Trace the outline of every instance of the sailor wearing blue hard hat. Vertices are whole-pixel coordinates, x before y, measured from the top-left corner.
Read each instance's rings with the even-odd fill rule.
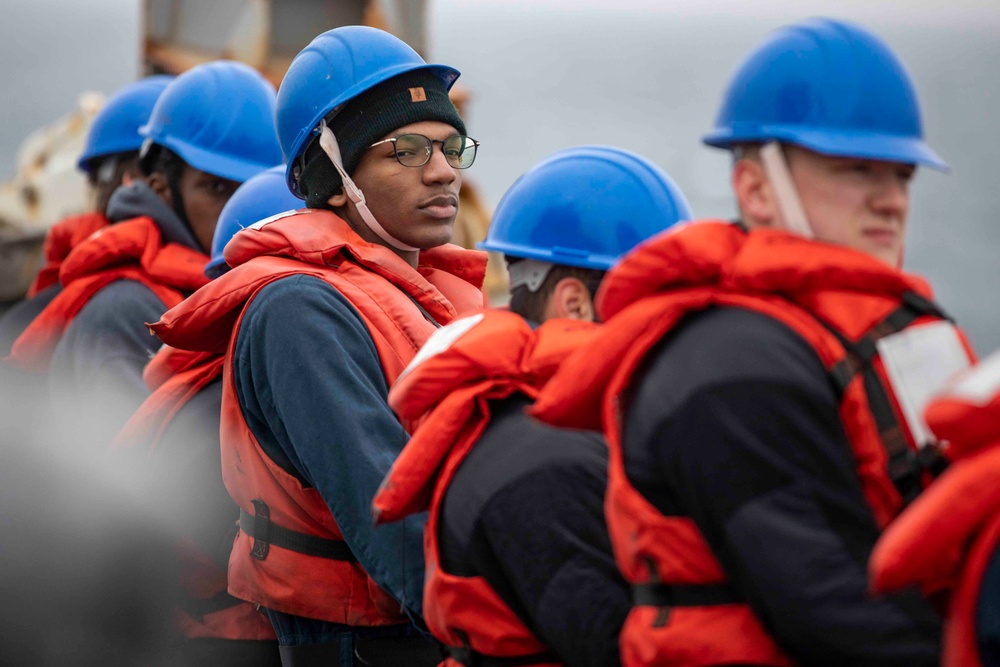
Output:
[[[143,325],[159,318],[163,312],[208,280],[202,274],[219,213],[240,182],[282,161],[273,121],[275,90],[259,73],[243,63],[220,61],[198,65],[172,80],[160,94],[139,133],[143,138],[139,164],[146,176],[117,188],[109,200],[107,216],[112,223],[76,246],[60,268],[61,293],[44,309],[14,344],[11,357],[19,366],[47,373],[54,393],[87,415],[103,415],[80,433],[103,446],[148,393],[142,378],[143,367],[159,346]],[[87,167],[105,151],[122,148],[110,130],[90,146],[82,164]]]
[[[865,561],[882,529],[942,467],[941,453],[915,420],[921,390],[968,363],[972,351],[936,305],[927,282],[899,269],[909,207],[909,183],[917,164],[943,169],[942,160],[925,144],[913,82],[885,42],[856,24],[813,18],[774,31],[736,69],[706,143],[734,151],[732,182],[741,221],[697,221],[643,244],[608,272],[597,298],[598,313],[608,321],[595,340],[562,365],[536,402],[535,416],[567,427],[604,427],[611,450],[606,508],[609,531],[619,569],[632,585],[632,608],[619,637],[623,665],[699,664],[938,664],[942,623],[930,603],[916,592],[876,599],[869,592]]]
[[[78,160],[78,167],[87,174],[90,182],[97,191],[96,210],[103,214],[112,193],[126,175],[130,180],[142,176],[138,166],[138,155],[144,139],[138,129],[146,123],[158,98],[174,77],[166,75],[154,75],[129,84],[110,97],[95,119],[89,131],[83,153]]]
[[[250,177],[282,162],[274,126],[275,92],[270,83],[247,64],[229,61],[218,61],[200,65],[178,77],[156,105],[148,122],[139,130],[145,139],[141,156],[141,166],[148,176],[147,182],[150,189],[169,206],[203,252],[209,252],[217,219],[222,208],[239,185]]]
[[[167,345],[226,350],[221,431],[223,480],[240,511],[239,529],[230,553],[229,592],[260,607],[274,625],[285,664],[437,665],[441,652],[410,621],[421,613],[423,520],[416,518],[399,527],[373,528],[369,509],[376,487],[409,436],[386,402],[389,385],[436,327],[481,307],[486,254],[450,245],[463,169],[472,165],[477,146],[447,95],[459,72],[447,66],[428,64],[410,47],[384,30],[349,25],[318,35],[292,62],[277,93],[276,132],[287,163],[284,182],[308,207],[260,220],[237,232],[221,253],[230,268],[150,327]]]
[[[909,205],[908,185],[918,164],[945,171],[947,165],[924,141],[921,114],[914,85],[902,63],[884,42],[865,30],[845,22],[813,19],[775,32],[738,67],[727,88],[713,129],[703,138],[707,145],[733,150],[737,158],[732,181],[745,223],[751,226],[776,226],[860,250],[895,266],[900,266]]]
[[[511,310],[537,323],[552,317],[574,317],[586,320],[595,319],[593,296],[602,275],[624,254],[645,240],[693,216],[683,194],[671,178],[648,159],[626,150],[605,146],[581,146],[561,151],[543,160],[519,178],[503,196],[493,216],[487,238],[478,247],[505,255],[510,276]],[[575,288],[554,301],[551,296],[562,279],[576,275]]]
[[[615,569],[603,513],[608,448],[598,433],[548,427],[527,415],[526,408],[560,362],[596,331],[594,298],[606,270],[637,245],[692,216],[684,195],[665,171],[638,154],[610,146],[587,145],[559,151],[530,168],[504,193],[481,248],[503,253],[511,276],[510,310],[492,310],[468,317],[438,331],[391,389],[389,402],[401,417],[419,420],[420,426],[395,464],[373,504],[379,521],[393,521],[428,508],[430,515],[424,558],[430,564],[423,605],[430,631],[461,664],[618,664],[617,636],[630,606],[628,586]],[[435,488],[434,497],[420,498],[422,488]]]
[[[156,75],[128,84],[110,97],[95,118],[88,132],[83,152],[78,161],[78,168],[85,173],[94,194],[94,211],[69,217],[58,222],[49,229],[45,243],[45,263],[28,290],[28,299],[14,306],[0,318],[0,355],[6,355],[15,341],[29,324],[60,291],[58,276],[62,262],[73,248],[95,231],[109,224],[106,214],[111,195],[124,182],[130,182],[142,176],[137,162],[143,139],[138,129],[146,123],[157,99],[173,78],[166,75]]]

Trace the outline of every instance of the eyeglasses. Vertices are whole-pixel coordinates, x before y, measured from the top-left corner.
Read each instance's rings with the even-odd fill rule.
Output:
[[[440,144],[443,153],[449,165],[458,169],[465,169],[471,166],[475,160],[479,142],[465,135],[456,135],[443,140],[433,140],[423,135],[417,134],[405,134],[370,144],[370,148],[386,143],[392,143],[396,159],[401,164],[408,167],[421,167],[428,163],[432,154],[434,144]]]

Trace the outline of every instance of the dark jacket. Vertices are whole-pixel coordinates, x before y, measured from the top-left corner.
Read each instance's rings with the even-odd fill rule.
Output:
[[[482,576],[517,616],[568,665],[619,665],[617,636],[630,607],[628,587],[617,571],[605,525],[603,503],[606,484],[607,447],[598,433],[553,428],[528,417],[523,411],[531,402],[521,394],[493,404],[493,418],[474,448],[458,468],[443,499],[439,544],[442,569],[457,576]]]

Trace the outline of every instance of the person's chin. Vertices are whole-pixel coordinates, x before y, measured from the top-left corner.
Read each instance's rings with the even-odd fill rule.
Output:
[[[877,247],[871,247],[866,250],[867,254],[894,268],[899,268],[901,264],[901,251],[896,248]]]
[[[452,238],[454,229],[454,219],[449,220],[441,220],[430,223],[425,222],[416,228],[412,229],[413,233],[410,240],[406,242],[410,245],[425,250],[440,246],[450,242]]]

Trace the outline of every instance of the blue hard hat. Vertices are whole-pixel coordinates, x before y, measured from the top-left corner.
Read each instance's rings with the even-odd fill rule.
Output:
[[[164,146],[180,156],[190,167],[227,179],[240,182],[282,161],[274,126],[275,88],[250,66],[232,61],[216,61],[199,65],[178,76],[166,89],[154,107],[148,123],[138,130],[146,139],[143,149],[144,153],[152,143]]]
[[[449,90],[461,73],[451,67],[427,64],[410,46],[387,32],[366,26],[346,26],[322,33],[295,57],[281,82],[277,100],[277,129],[282,151],[288,164],[286,178],[290,190],[299,195],[298,184],[293,172],[295,163],[318,133],[318,125],[330,112],[379,84],[397,75],[423,69],[434,72]]]
[[[287,189],[284,178],[284,165],[279,165],[257,174],[246,181],[234,192],[221,211],[213,237],[210,260],[205,267],[205,274],[211,279],[223,274],[227,267],[223,254],[225,246],[237,232],[257,222],[282,212],[299,208],[302,202]]]
[[[775,31],[743,61],[728,85],[714,128],[703,139],[707,145],[724,148],[746,143],[759,143],[773,140],[798,145],[822,154],[925,165],[944,170],[948,165],[924,142],[920,110],[913,82],[897,56],[877,37],[853,23],[829,19],[810,19]]]
[[[680,189],[664,171],[644,157],[626,150],[604,146],[580,146],[558,152],[538,163],[519,178],[504,195],[495,212],[485,241],[478,244],[479,248],[515,257],[539,260],[560,265],[603,270],[609,269],[620,257],[641,242],[679,222],[693,217],[687,201]]]
[[[110,97],[95,118],[88,133],[83,153],[78,161],[78,167],[85,172],[90,172],[94,159],[118,153],[140,150],[144,138],[139,134],[139,128],[148,121],[151,112],[158,98],[174,77],[166,75],[157,75],[144,78],[125,86]]]

